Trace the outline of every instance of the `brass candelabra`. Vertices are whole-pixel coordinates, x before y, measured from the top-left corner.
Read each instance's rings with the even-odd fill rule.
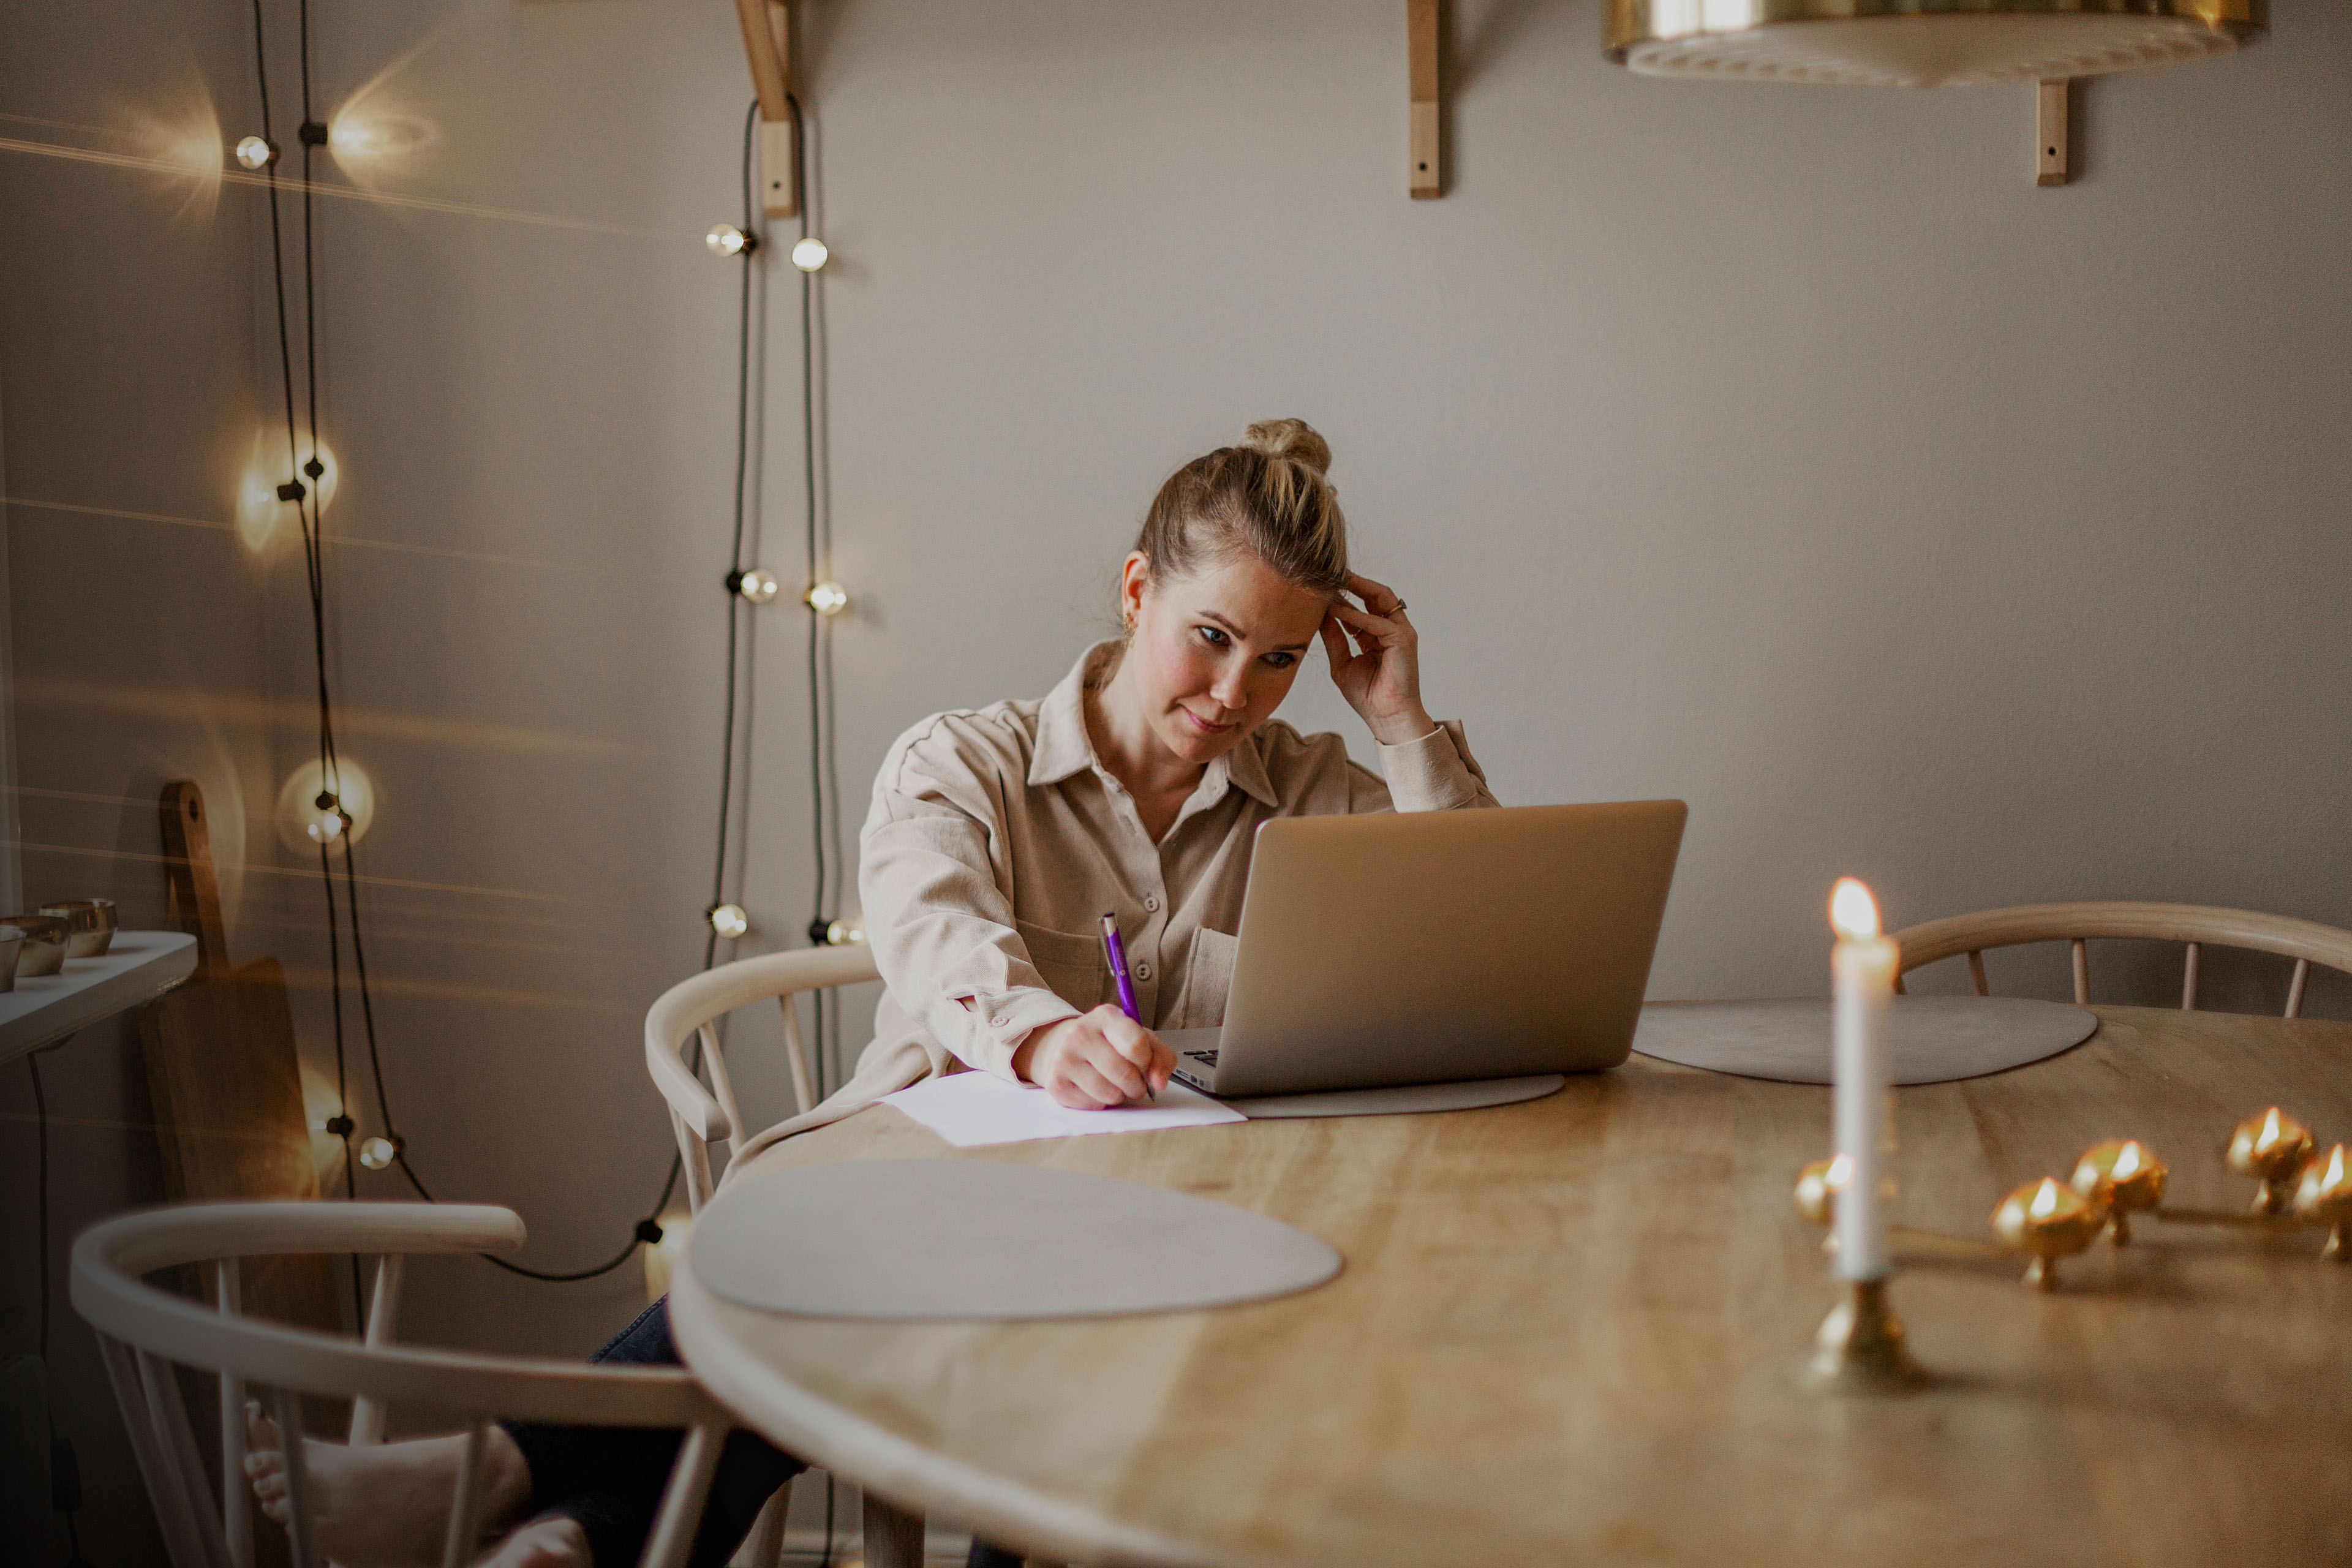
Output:
[[[2352,1173],[2341,1142],[2320,1153],[2308,1129],[2281,1108],[2272,1107],[2237,1125],[2223,1152],[2230,1169],[2259,1184],[2250,1212],[2214,1211],[2163,1205],[2168,1167],[2137,1140],[2105,1140],[2082,1152],[2066,1184],[2047,1176],[2009,1193],[1994,1209],[1990,1222],[2002,1249],[2029,1257],[2024,1283],[2044,1290],[2056,1289],[2058,1260],[2082,1253],[2105,1233],[2119,1247],[2130,1244],[2135,1214],[2168,1223],[2288,1230],[2325,1226],[2330,1234],[2319,1257],[2336,1263],[2352,1263]],[[1836,1160],[1810,1163],[1800,1172],[1791,1198],[1800,1215],[1812,1224],[1831,1227],[1844,1174]],[[1899,1247],[1953,1255],[1980,1253],[1988,1244],[1936,1232],[1895,1227],[1891,1237]],[[1822,1356],[1828,1357],[1831,1324],[1824,1324]],[[1825,1251],[1836,1249],[1833,1231],[1823,1242]]]

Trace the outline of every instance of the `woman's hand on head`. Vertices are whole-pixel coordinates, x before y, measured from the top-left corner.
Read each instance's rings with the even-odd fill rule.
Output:
[[[1056,1103],[1073,1109],[1104,1109],[1129,1103],[1166,1087],[1176,1062],[1175,1053],[1158,1036],[1129,1018],[1116,1005],[1103,1005],[1084,1015],[1033,1031],[1014,1053],[1013,1063],[1016,1077],[1044,1088]]]
[[[1319,630],[1337,688],[1382,744],[1402,744],[1424,737],[1436,727],[1420,702],[1417,633],[1404,618],[1403,600],[1391,588],[1363,576],[1351,574],[1346,586],[1366,607],[1335,600]]]

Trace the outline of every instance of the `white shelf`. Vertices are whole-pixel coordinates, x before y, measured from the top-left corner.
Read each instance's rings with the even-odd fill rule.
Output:
[[[34,978],[17,977],[14,991],[0,994],[0,1061],[8,1061],[147,1001],[187,979],[196,962],[195,938],[179,932],[120,931],[106,956],[68,961],[59,974]]]

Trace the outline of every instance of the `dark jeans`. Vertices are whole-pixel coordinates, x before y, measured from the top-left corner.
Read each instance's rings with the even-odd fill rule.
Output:
[[[571,1517],[586,1531],[595,1568],[632,1568],[643,1552],[684,1435],[675,1430],[614,1427],[566,1427],[509,1423],[504,1426],[526,1461],[531,1479],[530,1517]],[[737,1430],[726,1439],[688,1562],[691,1568],[721,1568],[748,1534],[767,1498],[807,1467],[748,1431]],[[665,1300],[649,1307],[591,1358],[597,1362],[669,1365],[680,1364],[670,1334]],[[1020,1568],[1022,1558],[974,1541],[967,1568]]]
[[[506,1428],[527,1463],[531,1481],[530,1517],[572,1517],[587,1534],[595,1568],[633,1568],[642,1555],[684,1435],[677,1430],[616,1427],[569,1427],[508,1423]],[[737,1430],[726,1438],[688,1563],[691,1568],[720,1568],[751,1530],[768,1498],[806,1467],[748,1431]],[[591,1358],[597,1363],[679,1365],[669,1331],[665,1300],[649,1307]]]

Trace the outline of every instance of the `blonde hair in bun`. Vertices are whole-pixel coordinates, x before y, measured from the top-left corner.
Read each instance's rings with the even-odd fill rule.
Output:
[[[1349,580],[1345,521],[1327,475],[1332,457],[1328,443],[1303,420],[1286,418],[1251,424],[1241,445],[1218,448],[1183,466],[1166,480],[1150,507],[1134,548],[1145,556],[1154,581],[1172,581],[1245,549],[1288,581],[1335,597]]]

